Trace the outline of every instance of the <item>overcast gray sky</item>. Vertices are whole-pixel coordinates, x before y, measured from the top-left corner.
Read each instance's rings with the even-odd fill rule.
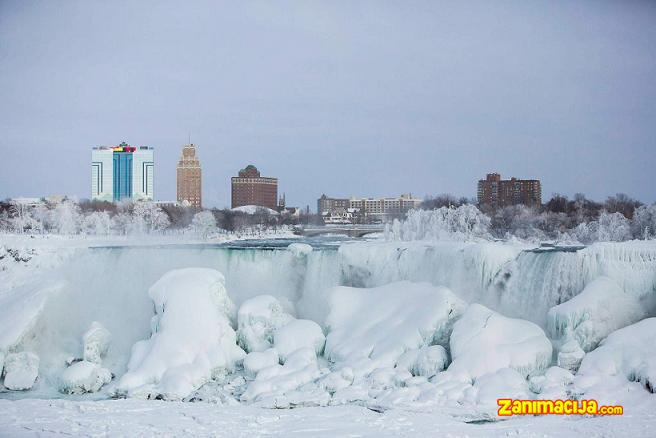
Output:
[[[155,196],[161,200],[175,199],[175,164],[189,133],[198,146],[204,174],[204,200],[207,207],[229,205],[229,177],[251,162],[266,176],[276,176],[289,205],[314,206],[320,194],[388,196],[409,192],[419,196],[448,192],[461,196],[475,197],[477,180],[493,170],[507,177],[541,178],[545,200],[555,191],[569,195],[580,192],[599,200],[621,191],[647,202],[656,202],[656,1],[452,1],[294,1],[230,2],[208,1],[0,1],[0,198],[57,194],[90,197],[90,147],[126,142],[156,147]]]

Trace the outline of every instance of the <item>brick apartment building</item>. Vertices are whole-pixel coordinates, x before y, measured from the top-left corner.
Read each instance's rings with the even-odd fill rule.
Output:
[[[503,207],[513,205],[524,205],[530,207],[540,207],[542,204],[542,193],[540,180],[525,180],[514,178],[514,177],[509,180],[502,180],[500,174],[496,173],[486,174],[486,180],[479,180],[477,193],[478,203],[481,206]]]
[[[232,195],[231,207],[235,208],[248,205],[253,205],[265,207],[275,210],[277,209],[278,189],[278,182],[277,178],[263,177],[254,165],[249,165],[245,168],[240,170],[237,177],[231,177]]]
[[[182,202],[187,201],[194,207],[200,209],[202,206],[202,176],[200,163],[196,153],[196,148],[194,144],[186,144],[183,148],[181,157],[177,165],[177,201]]]

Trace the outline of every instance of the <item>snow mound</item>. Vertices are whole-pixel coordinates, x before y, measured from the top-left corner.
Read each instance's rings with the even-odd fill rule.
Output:
[[[10,390],[27,390],[32,388],[38,376],[39,362],[39,358],[36,354],[29,352],[21,352],[8,354],[5,359],[4,368],[4,386]]]
[[[495,372],[503,368],[512,368],[525,377],[544,370],[550,365],[552,358],[552,345],[540,327],[528,321],[505,317],[479,304],[471,304],[463,315],[455,324],[450,340],[452,362],[448,369],[452,373],[466,380],[475,380],[486,374]]]
[[[565,342],[560,348],[557,359],[558,366],[571,371],[576,371],[585,355],[585,353],[576,340],[572,340]]]
[[[260,401],[263,406],[277,407],[275,398],[289,393],[304,385],[312,382],[321,376],[317,361],[316,352],[311,348],[302,348],[289,355],[284,365],[274,365],[260,370],[257,375],[256,379],[249,384],[246,390],[241,396],[241,401],[248,402]]]
[[[103,358],[108,351],[111,340],[111,333],[98,322],[94,321],[87,332],[83,336],[84,351],[83,356],[84,360],[90,362],[97,364],[101,364]]]
[[[85,360],[74,363],[68,367],[63,373],[60,379],[60,391],[68,394],[80,394],[90,392],[97,392],[104,385],[110,382],[112,377],[110,371],[100,366],[96,363]]]
[[[156,314],[152,322],[152,334],[151,339],[137,342],[133,347],[127,373],[120,379],[117,389],[119,394],[152,398],[179,399],[185,397],[215,376],[234,369],[236,362],[243,360],[244,353],[236,344],[236,334],[230,324],[231,317],[234,312],[234,306],[225,289],[223,275],[216,270],[201,268],[189,268],[170,271],[160,278],[149,290],[149,295],[155,304]]]
[[[321,328],[316,322],[309,320],[298,319],[290,322],[276,331],[274,335],[274,344],[275,348],[279,354],[281,362],[285,363],[289,355],[302,348],[309,348],[313,350],[316,355],[321,355],[324,349],[326,339]]]
[[[294,319],[292,316],[284,311],[283,307],[277,299],[269,295],[260,295],[243,302],[238,311],[238,327],[237,336],[239,344],[246,352],[265,351],[273,346],[274,334],[276,330],[285,325]]]
[[[247,205],[245,206],[237,207],[232,209],[232,211],[239,212],[247,214],[263,214],[276,215],[280,214],[276,211],[266,207],[254,205]]]
[[[599,347],[585,356],[582,361],[574,381],[576,392],[588,394],[592,390],[595,394],[600,394],[600,399],[606,399],[615,387],[624,392],[628,391],[626,385],[627,381],[638,382],[646,389],[651,392],[656,392],[656,350],[653,345],[656,338],[656,318],[649,318],[618,330],[612,333],[600,343]]]
[[[396,368],[407,370],[414,376],[420,376],[429,378],[444,370],[448,364],[448,355],[446,349],[440,345],[433,345],[424,347],[417,349],[409,350],[399,357],[396,364]]]
[[[593,350],[607,335],[616,330],[636,322],[644,317],[644,311],[638,299],[625,293],[617,283],[608,277],[600,277],[587,285],[581,293],[569,300],[550,309],[547,318],[547,329],[551,337],[555,339],[575,339],[586,353]]]
[[[243,361],[243,366],[246,377],[249,378],[254,379],[259,371],[265,368],[279,364],[279,357],[278,352],[274,349],[269,349],[262,352],[252,352],[246,355]]]
[[[547,369],[544,375],[531,377],[529,381],[529,388],[535,393],[541,395],[537,398],[544,399],[565,399],[569,398],[569,394],[567,392],[567,387],[574,380],[574,375],[566,369],[554,366]]]
[[[464,310],[466,304],[446,288],[433,286],[427,283],[413,283],[405,281],[369,289],[362,289],[347,287],[337,287],[329,292],[329,314],[327,318],[328,335],[326,341],[325,355],[330,361],[344,365],[348,365],[358,372],[385,367],[394,367],[401,355],[409,350],[437,344],[448,346],[448,340],[454,323]]]

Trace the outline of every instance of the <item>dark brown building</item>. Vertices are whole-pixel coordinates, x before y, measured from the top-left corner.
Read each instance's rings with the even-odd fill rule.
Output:
[[[277,178],[261,177],[260,173],[254,165],[249,165],[240,171],[237,177],[232,177],[232,208],[250,205],[266,207],[276,211],[277,205],[276,205],[278,193],[278,182]]]
[[[513,205],[523,205],[531,207],[540,207],[542,204],[540,180],[521,180],[513,177],[509,180],[502,180],[500,175],[496,173],[488,174],[485,180],[479,180],[477,195],[479,205],[485,205],[495,207],[503,207]]]
[[[187,201],[194,207],[200,209],[202,205],[202,198],[201,194],[202,186],[202,176],[200,163],[196,153],[196,149],[194,144],[188,144],[183,147],[182,154],[177,166],[177,201],[182,202]]]

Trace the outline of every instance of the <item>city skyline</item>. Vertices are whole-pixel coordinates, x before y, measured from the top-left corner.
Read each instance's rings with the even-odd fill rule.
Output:
[[[362,196],[395,196],[408,191],[420,197],[444,193],[475,198],[479,177],[491,172],[541,180],[543,201],[560,192],[571,197],[578,192],[600,201],[621,191],[648,204],[656,201],[653,168],[656,157],[656,66],[654,51],[656,44],[656,4],[647,2],[579,2],[552,8],[550,2],[490,4],[388,3],[295,3],[289,9],[265,3],[229,3],[197,2],[193,8],[170,8],[167,2],[58,3],[6,1],[0,5],[0,52],[0,150],[0,198],[59,194],[89,198],[88,148],[125,139],[132,144],[149,144],[157,149],[155,192],[157,200],[176,200],[175,170],[181,144],[196,143],[204,164],[203,203],[207,208],[230,206],[230,176],[249,162],[278,179],[290,205],[313,206],[322,192],[337,197]]]

